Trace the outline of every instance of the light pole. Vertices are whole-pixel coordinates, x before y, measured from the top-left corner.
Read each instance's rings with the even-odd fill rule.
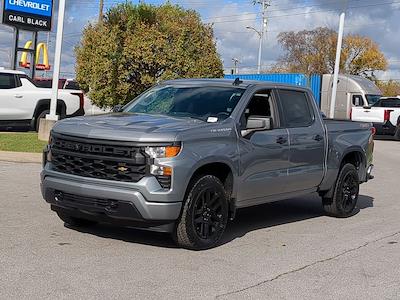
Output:
[[[331,99],[330,108],[330,112],[329,117],[334,119],[336,103],[337,91],[339,73],[340,69],[340,65],[342,46],[344,29],[345,17],[345,12],[343,12],[340,16],[339,28],[337,45],[336,56],[334,73],[333,80]]]
[[[58,121],[59,117],[56,112],[58,95],[58,87],[60,71],[61,58],[63,37],[64,26],[65,8],[65,0],[60,0],[59,4],[59,8],[57,24],[56,44],[55,51],[55,59],[53,71],[52,92],[50,107],[50,113],[46,117],[47,120]]]
[[[246,28],[254,31],[258,34],[259,38],[259,42],[258,59],[258,63],[257,68],[258,66],[257,74],[260,74],[261,72],[261,63],[262,55],[263,37],[263,33],[264,31],[261,32],[254,28],[255,27],[247,26]]]
[[[257,73],[260,74],[261,72],[262,49],[263,45],[263,41],[267,26],[267,15],[266,13],[267,9],[270,5],[270,1],[264,0],[254,0],[253,3],[256,4],[261,4],[262,8],[262,20],[261,29],[259,30],[255,29],[254,27],[248,26],[245,28],[252,30],[253,30],[258,34],[259,38],[259,44],[258,63],[258,69]]]

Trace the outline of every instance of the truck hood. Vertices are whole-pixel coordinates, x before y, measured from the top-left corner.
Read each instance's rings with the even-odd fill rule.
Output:
[[[176,118],[158,115],[135,114],[129,113],[116,113],[103,115],[87,117],[78,117],[61,121],[54,125],[53,132],[68,135],[87,138],[114,140],[142,142],[165,142],[176,141],[176,137],[180,132],[203,126],[213,125],[202,121],[188,118]]]

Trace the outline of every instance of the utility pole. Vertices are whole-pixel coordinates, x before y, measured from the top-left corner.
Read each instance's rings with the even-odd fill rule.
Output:
[[[254,31],[258,34],[259,38],[258,61],[257,70],[257,74],[261,73],[262,60],[262,56],[263,42],[266,31],[268,19],[267,21],[267,9],[270,5],[270,1],[264,0],[256,0],[252,3],[257,4],[261,4],[262,8],[262,20],[261,29],[257,31],[254,27],[248,26],[246,28]]]
[[[104,2],[104,0],[100,0],[99,7],[99,15],[98,19],[99,17],[98,21],[99,23],[102,22],[103,18]]]
[[[340,14],[339,28],[337,46],[336,55],[335,66],[333,80],[331,99],[330,106],[330,112],[329,116],[330,118],[334,118],[335,109],[336,105],[337,90],[339,73],[340,71],[340,65],[342,46],[344,30],[345,16],[345,10]],[[345,3],[347,4],[347,0]],[[346,4],[345,9],[347,6]]]

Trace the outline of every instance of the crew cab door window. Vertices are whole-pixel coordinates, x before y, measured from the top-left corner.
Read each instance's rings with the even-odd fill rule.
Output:
[[[280,127],[278,117],[275,95],[274,91],[270,89],[256,91],[253,95],[242,113],[240,121],[240,129],[246,128],[247,122],[250,116],[265,117],[272,117],[272,129],[266,130],[256,131],[239,139],[238,144],[240,155],[240,163],[242,172],[241,177],[241,187],[238,191],[238,205],[242,206],[266,202],[268,196],[276,195],[285,193],[288,185],[287,178],[289,159],[289,153],[288,134],[287,130]]]
[[[0,73],[0,89],[6,90],[9,89],[13,89],[17,87],[17,84],[15,76],[12,74],[8,74]]]
[[[306,127],[311,125],[314,121],[314,117],[308,104],[307,97],[305,93],[301,91],[289,90],[279,90],[279,96],[286,127],[290,128],[295,127]]]

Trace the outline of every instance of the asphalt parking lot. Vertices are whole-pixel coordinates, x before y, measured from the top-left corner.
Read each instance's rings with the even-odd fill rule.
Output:
[[[375,150],[375,179],[362,186],[357,215],[347,219],[335,219],[324,216],[317,196],[287,200],[240,211],[236,220],[231,223],[222,243],[219,247],[208,251],[196,252],[175,248],[168,235],[99,225],[85,230],[65,227],[42,199],[39,190],[40,164],[31,164],[0,162],[0,299],[57,299],[61,298],[84,299],[208,299],[218,298],[225,299],[400,299],[400,198],[399,194],[400,176],[400,142],[378,139]]]

